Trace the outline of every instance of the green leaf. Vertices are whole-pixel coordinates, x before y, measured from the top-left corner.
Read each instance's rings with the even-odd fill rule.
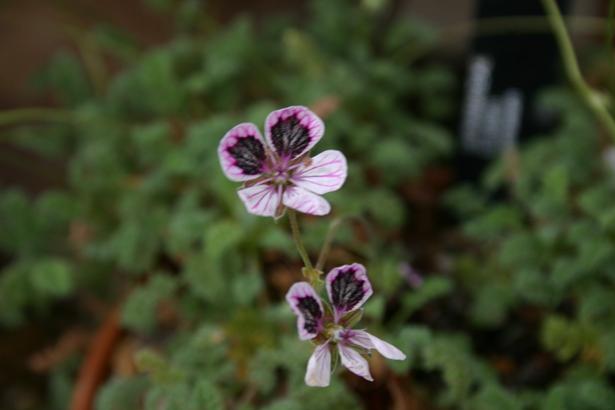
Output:
[[[492,327],[500,324],[505,320],[510,308],[514,302],[514,290],[507,284],[503,284],[487,282],[479,289],[471,309],[471,317],[478,325]]]
[[[471,237],[482,241],[499,238],[510,232],[519,228],[521,224],[522,218],[520,210],[510,205],[494,205],[481,216],[464,224],[464,231]]]
[[[363,203],[368,213],[373,216],[377,223],[388,229],[400,228],[404,221],[405,217],[405,209],[400,199],[391,192],[383,189],[373,189],[364,194]]]
[[[505,238],[501,244],[497,255],[500,262],[505,268],[514,269],[530,268],[536,266],[540,263],[541,256],[545,254],[545,250],[540,241],[531,232],[521,232],[512,234]]]
[[[150,349],[142,349],[135,354],[135,363],[139,371],[148,373],[156,383],[164,385],[172,385],[182,380],[184,376],[181,372],[173,368],[162,355]]]
[[[157,317],[157,306],[163,300],[170,297],[173,293],[176,287],[176,281],[168,276],[159,274],[152,277],[147,284],[138,289],[134,290],[129,296],[122,309],[122,314],[121,318],[122,324],[132,330],[143,333],[151,332],[155,328]]]
[[[133,410],[140,407],[142,395],[143,395],[147,386],[147,381],[141,377],[115,377],[105,384],[97,395],[94,406],[96,410]]]
[[[40,293],[52,296],[66,296],[73,290],[74,284],[74,279],[72,270],[70,266],[66,261],[59,259],[42,259],[32,266],[30,273],[30,280],[34,289]]]
[[[560,316],[551,315],[547,318],[543,324],[541,339],[544,347],[556,354],[559,360],[563,361],[567,361],[582,350],[585,345],[595,339],[594,333],[589,327],[576,323],[570,321]]]
[[[422,164],[417,156],[418,154],[407,142],[399,138],[391,138],[383,141],[376,145],[370,158],[373,165],[381,169],[383,178],[386,178],[388,183],[400,183],[404,177],[416,176],[419,172]]]
[[[232,282],[233,292],[233,297],[236,302],[241,305],[245,305],[253,302],[263,289],[264,286],[261,274],[261,272],[253,272],[241,274]]]
[[[557,290],[552,287],[548,277],[545,273],[533,268],[528,267],[520,270],[515,273],[513,278],[515,291],[520,297],[529,302],[541,305],[553,306],[558,302],[561,296]]]
[[[384,296],[380,295],[373,295],[370,299],[365,306],[365,314],[369,317],[379,320],[382,318],[385,311],[386,305],[386,300]]]
[[[233,221],[228,220],[224,220],[215,223],[207,227],[205,234],[205,255],[209,261],[215,261],[222,257],[224,253],[234,248],[243,238],[243,231],[239,225]]]
[[[64,105],[73,106],[83,102],[91,96],[91,91],[90,82],[87,77],[80,60],[73,54],[66,51],[60,51],[54,56],[45,69],[36,76],[35,81],[35,86],[40,89],[48,90],[51,89]]]
[[[544,194],[555,204],[561,205],[563,206],[567,200],[569,187],[569,177],[568,170],[563,164],[559,164],[549,169],[545,174],[543,179],[544,189]]]
[[[225,410],[224,399],[218,388],[210,382],[206,380],[199,380],[194,387],[191,395],[187,403],[190,409],[199,410]]]
[[[453,288],[453,284],[451,280],[442,276],[431,276],[426,278],[418,288],[406,291],[402,299],[402,304],[401,311],[403,313],[402,317],[409,317],[413,313],[435,299],[442,297],[450,293]]]
[[[520,410],[524,408],[521,403],[514,394],[511,393],[499,386],[494,384],[488,384],[482,388],[480,392],[472,399],[471,409],[482,410],[489,410],[493,409],[506,410]]]

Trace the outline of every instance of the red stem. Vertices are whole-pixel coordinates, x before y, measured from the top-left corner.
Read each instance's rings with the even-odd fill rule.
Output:
[[[73,392],[71,403],[70,410],[92,410],[95,396],[98,387],[103,381],[115,345],[121,334],[121,330],[119,326],[119,308],[115,308],[107,316],[105,320],[96,333],[90,345],[86,358],[82,364]]]

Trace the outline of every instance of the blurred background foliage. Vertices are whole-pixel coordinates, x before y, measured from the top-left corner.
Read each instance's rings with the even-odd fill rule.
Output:
[[[6,128],[4,139],[66,165],[64,184],[35,195],[7,188],[0,195],[0,246],[3,265],[0,277],[0,335],[22,334],[40,339],[48,349],[31,357],[30,366],[42,374],[31,386],[27,380],[3,381],[0,404],[16,409],[65,409],[88,380],[97,388],[91,398],[95,410],[174,409],[336,409],[363,408],[428,409],[612,409],[615,402],[615,207],[615,166],[602,159],[609,148],[577,98],[564,90],[544,90],[540,104],[560,120],[553,131],[494,162],[478,184],[455,182],[452,167],[461,81],[449,63],[437,58],[438,33],[419,21],[388,18],[384,1],[312,0],[303,18],[277,14],[257,24],[246,15],[226,24],[216,23],[198,0],[148,0],[151,9],[174,15],[176,36],[164,46],[141,50],[127,34],[106,25],[88,31],[81,55],[68,51],[57,54],[33,81],[40,90],[51,90],[64,107],[51,113],[51,123]],[[315,151],[340,148],[349,158],[349,177],[343,189],[327,196],[334,206],[332,218],[302,218],[308,250],[316,255],[333,218],[342,218],[327,268],[358,260],[366,264],[376,292],[367,305],[365,325],[406,352],[409,360],[389,363],[376,356],[370,361],[376,381],[372,385],[338,370],[330,388],[307,388],[302,381],[311,346],[297,339],[294,318],[282,298],[290,285],[300,279],[300,266],[286,224],[248,215],[219,166],[216,150],[220,137],[238,121],[261,123],[271,110],[293,104],[308,105],[325,119],[326,135]],[[104,358],[103,374],[87,379],[88,360],[94,353]],[[419,277],[409,281],[402,268],[408,262],[417,269]],[[112,59],[119,69],[106,71],[105,59]]]

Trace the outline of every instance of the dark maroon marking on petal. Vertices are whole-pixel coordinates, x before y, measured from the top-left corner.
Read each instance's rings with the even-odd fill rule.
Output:
[[[312,334],[317,333],[319,329],[320,319],[322,318],[323,314],[317,301],[314,297],[310,296],[306,296],[297,298],[297,307],[301,313],[304,319],[304,328],[307,332]]]
[[[235,165],[241,169],[246,175],[257,175],[261,173],[266,159],[266,154],[263,144],[254,136],[248,136],[237,140],[236,144],[226,149],[229,153],[236,161]]]
[[[358,279],[355,276],[356,270],[351,267],[339,272],[331,284],[333,305],[339,310],[345,311],[349,311],[359,303],[365,294],[364,287],[364,280]]]
[[[271,127],[271,140],[277,153],[281,156],[293,158],[303,152],[310,142],[310,129],[301,124],[295,113],[285,119],[280,118],[276,124]]]

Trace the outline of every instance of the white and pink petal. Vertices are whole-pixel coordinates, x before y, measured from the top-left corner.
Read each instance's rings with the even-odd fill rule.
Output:
[[[311,285],[306,282],[297,282],[291,286],[286,295],[286,299],[298,319],[297,324],[298,335],[301,340],[307,340],[312,339],[318,335],[322,329],[323,325],[324,310],[321,299]]]
[[[375,349],[384,357],[393,360],[405,360],[406,356],[403,352],[391,344],[363,330],[359,330],[347,329],[342,335],[344,342],[370,350]]]
[[[308,362],[307,369],[305,376],[305,382],[308,386],[319,387],[326,387],[330,384],[331,370],[331,355],[329,341],[316,347]]]
[[[306,107],[300,106],[292,106],[274,111],[269,114],[265,123],[265,134],[268,144],[278,155],[284,162],[300,156],[311,149],[322,137],[324,133],[324,124],[320,118]]]
[[[255,215],[276,217],[279,212],[280,205],[282,197],[281,189],[273,185],[267,184],[258,184],[238,190],[238,195],[246,207],[247,211]]]
[[[369,381],[373,381],[372,377],[369,370],[369,366],[367,360],[359,353],[354,349],[343,344],[338,344],[338,349],[340,356],[342,364],[346,368],[353,373]]]
[[[292,177],[292,181],[298,186],[319,195],[338,190],[344,184],[347,174],[347,162],[345,157],[340,151],[334,150],[328,150],[319,154],[310,160],[309,164],[304,166],[303,164],[299,166]]]
[[[357,262],[349,265],[344,265],[333,269],[327,274],[326,281],[326,287],[329,298],[334,309],[336,323],[345,314],[360,308],[372,294],[373,290],[368,278],[365,267]]]
[[[283,203],[286,207],[291,208],[300,212],[308,214],[320,216],[328,214],[331,209],[329,202],[320,196],[299,187],[290,186],[284,191],[283,198]]]
[[[267,161],[267,154],[262,137],[256,125],[249,123],[243,123],[234,127],[226,133],[220,142],[218,148],[219,159],[224,173],[231,180],[240,182],[254,179],[261,175],[265,169]]]

